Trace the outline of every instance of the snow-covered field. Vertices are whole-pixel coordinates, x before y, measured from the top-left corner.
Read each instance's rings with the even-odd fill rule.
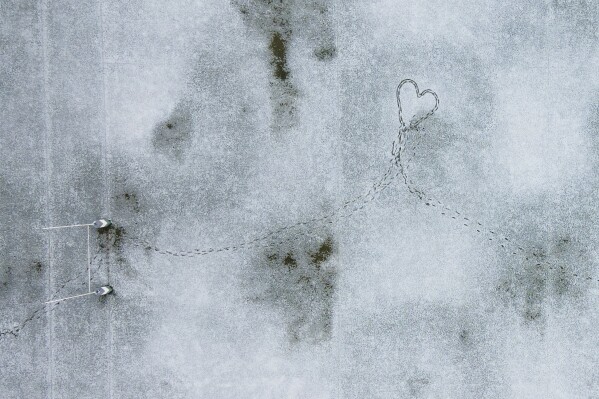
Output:
[[[120,0],[0,0],[0,398],[599,398],[599,230],[596,222],[599,209],[599,62],[598,41],[599,3],[588,1],[464,1]],[[438,95],[438,110],[409,131],[399,165],[391,162],[400,125],[395,88],[405,78]],[[87,296],[47,306],[44,301],[88,292],[86,227],[42,231],[42,227],[90,223],[102,216],[114,221],[109,230],[90,230],[91,286],[111,285],[115,292],[105,297]],[[408,85],[400,96],[406,114],[424,115],[435,106],[431,94],[418,98]]]

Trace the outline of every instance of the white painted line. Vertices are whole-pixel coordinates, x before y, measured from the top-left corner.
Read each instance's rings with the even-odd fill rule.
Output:
[[[48,304],[63,301],[76,298],[91,295],[96,293],[93,292],[89,292],[87,293],[64,298],[48,301],[43,303]]]
[[[91,265],[90,244],[90,228],[88,224],[87,229],[87,261],[88,281],[88,293],[91,293]]]
[[[78,224],[72,225],[58,226],[46,227],[41,229],[43,230],[58,229],[65,228],[80,227],[84,226],[88,226],[88,228],[94,224],[92,223],[90,224]]]

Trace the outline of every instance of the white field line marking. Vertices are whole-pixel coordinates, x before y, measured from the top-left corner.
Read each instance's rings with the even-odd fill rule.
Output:
[[[91,265],[90,244],[90,228],[88,224],[87,229],[87,261],[88,281],[88,293],[91,293]]]
[[[76,298],[91,295],[96,293],[94,292],[90,292],[82,294],[73,296],[72,296],[54,300],[48,301],[43,303],[48,304],[63,301]]]
[[[59,226],[45,227],[41,229],[43,230],[58,229],[65,228],[80,227],[84,226],[88,226],[88,228],[94,224],[92,223],[90,224],[77,224],[71,225]]]

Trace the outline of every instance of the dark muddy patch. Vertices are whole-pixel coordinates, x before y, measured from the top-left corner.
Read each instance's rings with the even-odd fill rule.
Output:
[[[12,268],[9,264],[5,264],[0,271],[0,282],[3,287],[7,287],[12,278]]]
[[[296,4],[290,0],[269,1],[253,0],[248,2],[234,1],[245,23],[252,28],[261,32],[268,41],[268,47],[270,55],[270,63],[273,68],[273,77],[277,80],[284,83],[290,78],[290,72],[287,63],[287,58],[289,47],[292,37],[292,18]]]
[[[332,333],[334,298],[338,276],[338,271],[335,259],[335,243],[332,236],[327,236],[311,242],[303,238],[267,251],[257,256],[253,261],[252,272],[246,282],[250,293],[249,298],[255,303],[273,307],[283,313],[286,324],[286,333],[290,342],[296,344],[304,342],[314,344],[330,340]]]
[[[288,64],[288,56],[289,48],[292,42],[292,18],[294,3],[286,0],[276,1],[265,1],[255,0],[248,2],[238,2],[237,6],[246,24],[262,33],[267,41],[269,53],[269,63],[272,69],[272,77],[270,84],[273,121],[273,129],[278,130],[290,128],[295,124],[296,104],[297,91],[292,81],[292,74]]]
[[[154,128],[152,134],[152,145],[157,151],[166,155],[172,158],[180,160],[192,140],[194,128],[192,107],[190,103],[186,101],[181,101],[175,108],[166,120],[160,121]]]
[[[337,53],[334,34],[326,3],[321,1],[296,2],[289,0],[254,0],[246,1],[234,0],[233,3],[239,11],[244,22],[251,28],[260,32],[268,44],[268,51],[269,63],[272,69],[272,78],[270,82],[273,122],[273,129],[278,130],[283,130],[294,126],[296,121],[298,91],[293,82],[293,72],[289,65],[289,53],[295,37],[305,38],[314,48],[314,56],[321,61],[328,61],[334,58]]]
[[[272,62],[274,69],[274,77],[282,81],[286,81],[288,79],[289,73],[287,65],[287,41],[281,33],[277,32],[273,32],[270,41],[269,48],[272,54]]]
[[[110,269],[111,265],[118,265],[120,271],[131,277],[135,276],[138,273],[133,269],[125,254],[124,243],[128,234],[124,227],[116,225],[114,223],[105,229],[98,230],[98,243],[99,251],[106,265],[108,275],[110,276]]]
[[[31,263],[30,268],[33,271],[38,274],[42,272],[43,270],[43,265],[41,261],[35,261]]]
[[[136,193],[132,192],[124,192],[124,193],[114,196],[114,205],[117,209],[128,208],[132,210],[136,213],[140,213],[140,202]]]
[[[288,253],[283,260],[283,264],[288,267],[289,271],[297,267],[297,262],[293,256],[293,254],[292,253]]]
[[[544,313],[543,304],[548,295],[548,269],[546,264],[547,256],[544,250],[539,249],[531,252],[524,261],[510,268],[510,272],[506,276],[502,277],[497,289],[506,302],[515,307],[526,323],[543,321]]]
[[[464,346],[468,346],[472,345],[472,339],[471,332],[467,329],[461,329],[458,335],[459,339],[459,340]]]
[[[101,249],[109,250],[113,248],[116,249],[121,249],[123,239],[126,233],[124,228],[113,223],[109,226],[105,228],[98,230],[98,235],[100,239],[98,244]]]
[[[407,379],[408,392],[409,392],[411,398],[415,398],[422,397],[427,387],[431,382],[430,377],[412,377]]]
[[[334,24],[330,16],[329,8],[326,1],[312,1],[304,4],[304,7],[298,19],[303,23],[304,29],[302,32],[307,38],[309,43],[314,48],[313,53],[317,60],[325,62],[330,61],[336,57],[337,53],[335,34],[333,28]]]
[[[588,264],[590,260],[587,252],[584,248],[569,237],[560,237],[545,245],[530,249],[525,251],[524,259],[510,266],[498,284],[497,291],[505,301],[515,307],[527,324],[543,324],[545,320],[547,303],[550,298],[557,304],[572,300],[576,301],[584,294],[589,280],[583,270],[583,265]]]
[[[329,259],[333,252],[333,244],[332,239],[328,236],[320,246],[317,251],[311,254],[312,263],[318,268],[319,268],[321,264]]]
[[[314,50],[314,56],[320,61],[329,61],[336,57],[337,50],[335,46],[329,45],[330,46],[326,46],[320,47]]]
[[[123,250],[123,244],[126,234],[126,232],[124,228],[113,223],[109,227],[102,229],[98,230],[98,244],[100,251],[106,254],[117,254],[117,261],[124,261]]]

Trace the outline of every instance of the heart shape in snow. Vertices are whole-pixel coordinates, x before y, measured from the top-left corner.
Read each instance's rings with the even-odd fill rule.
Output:
[[[404,79],[398,85],[396,93],[399,110],[399,116],[400,124],[405,128],[415,128],[424,120],[432,115],[437,110],[439,103],[438,95],[433,91],[429,89],[420,92],[417,83],[410,79]],[[411,90],[404,89],[402,93],[402,87],[407,84],[413,86],[416,96],[412,95]],[[429,98],[432,100],[424,100],[423,97]],[[432,102],[434,99],[434,105]]]

